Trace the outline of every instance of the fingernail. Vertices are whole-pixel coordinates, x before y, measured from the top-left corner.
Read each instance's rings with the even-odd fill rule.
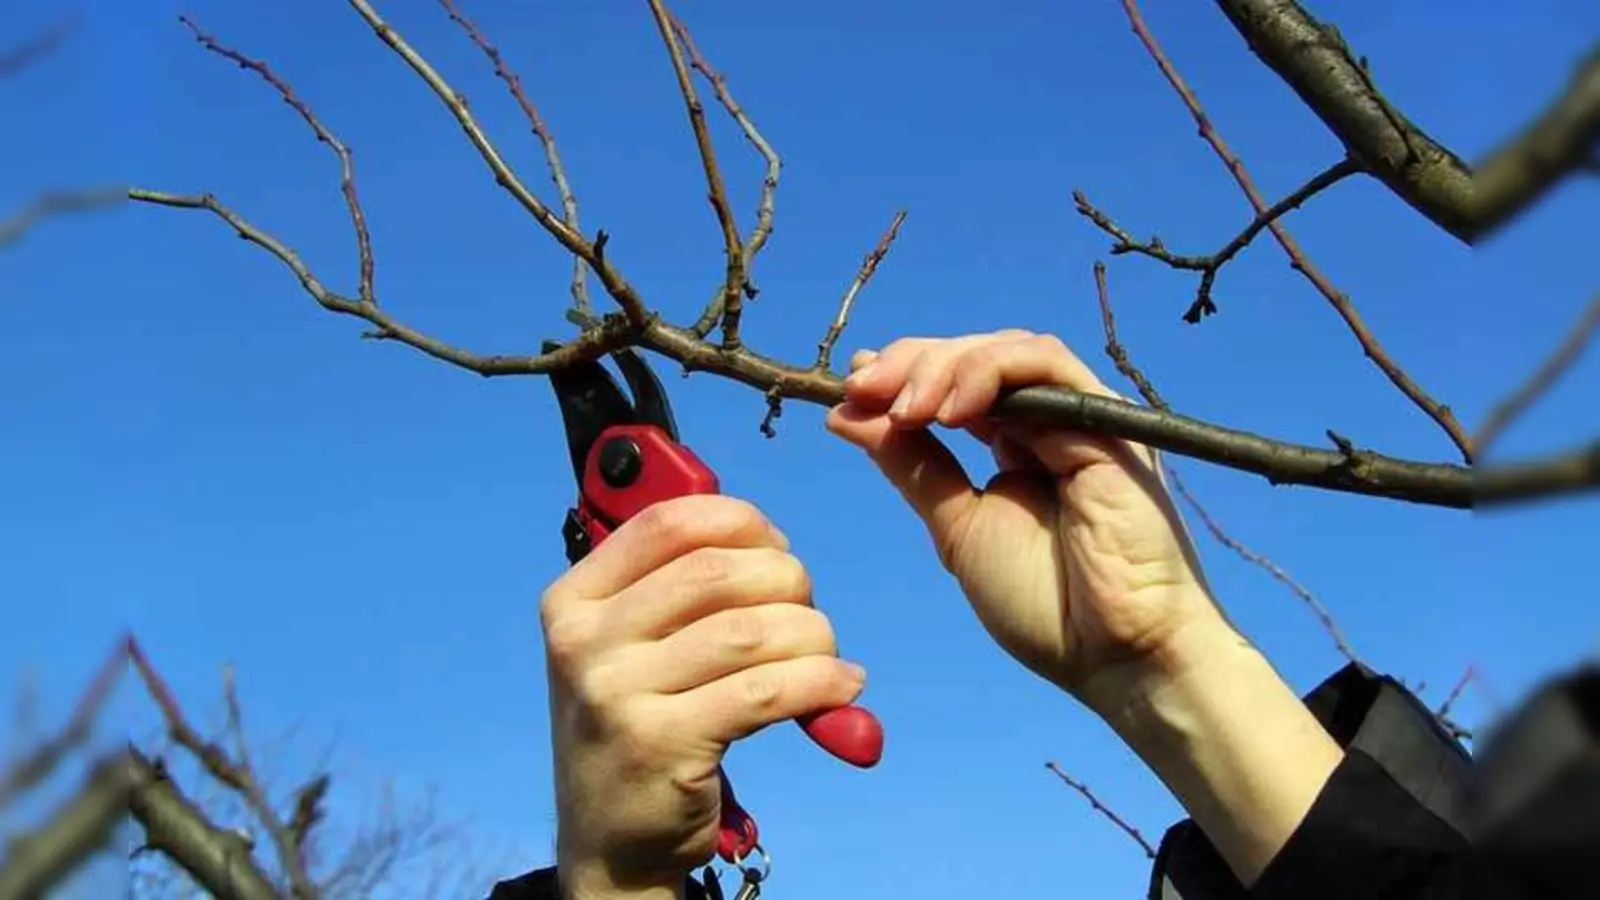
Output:
[[[869,381],[875,372],[875,363],[870,363],[853,372],[847,376],[844,382],[847,387],[860,387]]]
[[[861,349],[854,352],[851,358],[851,369],[855,370],[867,367],[876,361],[879,355],[877,351],[866,349]]]
[[[915,396],[916,391],[914,385],[907,385],[900,393],[891,407],[889,412],[892,417],[901,417],[907,412]]]
[[[854,680],[858,682],[864,682],[866,677],[866,671],[864,667],[856,663],[850,662],[845,662],[844,667],[848,675]]]

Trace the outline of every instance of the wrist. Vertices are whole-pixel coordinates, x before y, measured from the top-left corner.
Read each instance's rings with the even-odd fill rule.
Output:
[[[1103,667],[1075,693],[1081,701],[1120,734],[1126,729],[1142,729],[1151,715],[1156,712],[1155,701],[1174,692],[1177,686],[1194,683],[1196,673],[1204,673],[1219,661],[1250,647],[1248,642],[1222,615],[1208,596],[1200,596],[1180,603],[1194,611],[1160,640],[1143,649],[1137,657]],[[1159,726],[1159,720],[1148,724]]]
[[[1247,888],[1295,832],[1343,757],[1343,751],[1261,653],[1218,615],[1211,621],[1201,620],[1177,633],[1158,659],[1123,682],[1120,698],[1101,697],[1096,711],[1166,784]]]

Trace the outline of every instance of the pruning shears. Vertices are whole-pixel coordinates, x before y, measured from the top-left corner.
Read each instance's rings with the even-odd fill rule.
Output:
[[[715,472],[679,440],[676,423],[663,386],[646,362],[626,347],[611,354],[632,395],[631,401],[599,360],[568,366],[549,375],[561,411],[578,491],[577,503],[567,511],[562,531],[570,564],[581,560],[626,521],[654,503],[687,495],[720,493],[720,482]],[[883,744],[883,728],[871,711],[852,705],[813,713],[796,720],[805,734],[833,756],[863,769],[879,762]],[[735,866],[759,849],[756,821],[736,800],[726,771],[721,771],[722,797],[717,855]],[[549,340],[543,346],[547,353],[562,346]]]

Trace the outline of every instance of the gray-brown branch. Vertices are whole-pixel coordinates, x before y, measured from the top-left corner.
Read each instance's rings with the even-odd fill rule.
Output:
[[[1600,135],[1600,42],[1576,67],[1564,92],[1520,133],[1474,168],[1415,124],[1383,96],[1364,61],[1353,52],[1334,26],[1319,21],[1293,0],[1216,0],[1218,6],[1261,61],[1280,77],[1362,165],[1408,205],[1463,242],[1472,245],[1539,200],[1552,187],[1591,158]]]
[[[114,836],[118,825],[126,818],[129,805],[128,784],[122,758],[118,756],[95,765],[81,789],[55,810],[41,826],[10,838],[0,856],[0,899],[17,900],[54,896],[53,889],[80,868],[90,857],[104,849]]]
[[[145,847],[165,855],[214,896],[226,900],[281,900],[282,894],[253,857],[251,843],[238,833],[215,826],[178,788],[162,767],[131,745],[124,764],[131,791],[127,807],[142,827]]]
[[[402,322],[375,302],[331,290],[287,244],[260,229],[210,195],[179,195],[141,189],[129,191],[130,198],[149,204],[206,211],[227,223],[240,237],[265,249],[293,272],[304,289],[327,310],[357,318],[375,326],[366,336],[405,344],[435,358],[485,376],[544,374],[625,346],[639,346],[678,361],[686,371],[706,371],[757,388],[770,404],[785,398],[832,405],[843,400],[842,382],[829,371],[783,363],[741,345],[713,344],[695,329],[672,325],[653,312],[605,253],[605,234],[589,242],[527,190],[470,112],[463,97],[364,0],[347,0],[379,37],[429,86],[460,125],[497,180],[561,245],[587,262],[623,313],[597,318],[578,316],[585,327],[580,336],[548,354],[486,355],[460,348]],[[1152,410],[1116,399],[1041,387],[1021,390],[1000,400],[993,414],[1138,441],[1158,449],[1257,474],[1276,484],[1292,484],[1456,508],[1471,507],[1475,497],[1493,496],[1497,482],[1475,484],[1472,470],[1461,466],[1401,459],[1340,444],[1331,449],[1275,440],[1166,411]],[[682,60],[669,12],[657,7],[677,62]],[[1531,476],[1519,471],[1515,484],[1525,486]]]

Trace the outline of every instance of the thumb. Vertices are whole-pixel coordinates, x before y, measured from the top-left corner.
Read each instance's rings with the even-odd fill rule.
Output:
[[[947,446],[927,429],[902,429],[895,427],[886,414],[866,412],[847,402],[830,410],[826,424],[830,431],[864,450],[925,524],[943,561],[963,521],[979,499],[979,494],[959,462]]]

